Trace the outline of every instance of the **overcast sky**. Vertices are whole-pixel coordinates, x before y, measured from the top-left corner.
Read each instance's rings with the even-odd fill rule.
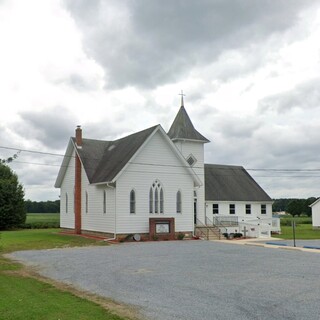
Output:
[[[68,0],[0,0],[0,103],[1,107],[0,126],[0,158],[8,157],[20,150],[32,150],[46,153],[63,154],[77,124],[82,124],[84,138],[112,140],[159,123],[168,130],[180,106],[179,91],[185,91],[185,107],[195,127],[212,142],[205,145],[205,161],[209,163],[241,165],[248,169],[295,169],[296,171],[248,170],[272,198],[320,196],[320,144],[320,0],[130,0]],[[58,200],[59,190],[53,187],[63,157],[22,151],[10,166],[18,175],[25,188],[26,200]]]

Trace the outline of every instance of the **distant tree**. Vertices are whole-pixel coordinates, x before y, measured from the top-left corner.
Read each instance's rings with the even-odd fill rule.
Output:
[[[274,199],[273,198],[274,202],[272,206],[273,212],[278,212],[287,211],[288,204],[294,199],[282,198],[280,199]]]
[[[26,213],[24,203],[24,191],[22,185],[19,183],[17,175],[4,163],[0,161],[0,230],[16,227],[25,222],[26,217]]]
[[[288,204],[287,211],[287,212],[291,214],[292,216],[299,215],[306,215],[310,216],[311,215],[311,211],[309,207],[309,203],[308,199],[294,199]]]
[[[311,197],[307,199],[294,199],[286,198],[278,199],[274,199],[273,208],[273,212],[277,212],[284,211],[291,214],[292,215],[299,215],[303,214],[309,216],[311,216],[311,208],[308,206],[313,203],[316,199],[315,197]]]
[[[25,205],[27,213],[59,213],[60,211],[60,200],[50,201],[32,201],[28,199],[28,200],[25,201]]]

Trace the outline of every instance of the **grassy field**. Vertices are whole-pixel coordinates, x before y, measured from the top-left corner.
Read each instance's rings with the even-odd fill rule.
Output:
[[[27,216],[26,223],[43,222],[59,222],[60,216],[60,214],[58,213],[28,213]]]
[[[295,235],[296,239],[301,239],[305,240],[320,239],[320,230],[313,230],[312,225],[312,218],[310,217],[295,217],[294,219],[296,227],[295,230]],[[282,234],[280,235],[275,235],[273,236],[277,238],[288,239],[293,239],[293,232],[292,223],[293,219],[289,216],[290,217],[282,217],[280,221],[281,221],[281,230]]]
[[[305,239],[303,240],[312,239],[320,239],[320,230],[313,230],[311,224],[297,224],[295,230],[295,235],[296,239]],[[289,239],[293,239],[293,230],[292,226],[281,226],[281,230],[282,234],[280,235],[276,235],[274,236],[278,238]]]
[[[36,279],[29,274],[27,269],[16,263],[4,258],[2,254],[18,250],[35,249],[92,245],[102,245],[101,241],[74,236],[61,235],[57,233],[59,229],[46,229],[44,230],[34,230],[6,231],[0,233],[0,299],[0,310],[1,320],[32,320],[36,319],[51,320],[85,320],[89,319],[102,320],[121,320],[125,319],[114,314],[98,304],[90,301],[78,296],[73,293],[62,290],[51,284]]]

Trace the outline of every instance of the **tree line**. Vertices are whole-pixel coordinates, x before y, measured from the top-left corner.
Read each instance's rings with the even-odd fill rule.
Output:
[[[59,213],[60,211],[60,200],[50,201],[36,201],[26,200],[25,203],[25,208],[27,213]]]
[[[301,215],[311,216],[311,211],[310,204],[311,204],[317,200],[317,198],[313,197],[311,197],[306,199],[286,198],[278,199],[274,199],[273,208],[273,212],[280,212],[284,211],[292,215],[292,216]]]

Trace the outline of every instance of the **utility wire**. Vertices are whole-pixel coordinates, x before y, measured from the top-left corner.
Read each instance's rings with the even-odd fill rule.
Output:
[[[317,168],[313,169],[289,169],[267,168],[245,168],[245,170],[250,171],[274,172],[293,172],[291,173],[300,172],[320,172],[320,169]],[[37,154],[54,156],[71,158],[75,158],[75,156],[56,153],[46,152],[17,148],[2,146],[0,146],[1,149],[13,150],[18,151],[32,153]],[[140,162],[129,161],[125,163],[137,165],[148,166],[163,167],[184,168],[201,169],[201,166],[194,166],[192,167],[180,165],[166,164],[142,163]],[[24,161],[14,160],[10,163],[19,163],[35,165],[46,166],[55,166],[64,167],[61,163],[61,165],[57,164],[39,163]],[[242,166],[229,166],[231,167],[220,168],[220,170],[233,170],[237,169],[236,167],[242,168]],[[100,158],[82,157],[84,161],[85,160],[97,160],[97,161],[101,160]],[[288,177],[315,177],[313,176],[286,176]],[[259,176],[262,177],[271,177],[273,176]],[[105,161],[111,161],[110,159]],[[279,177],[278,175],[273,177]]]

